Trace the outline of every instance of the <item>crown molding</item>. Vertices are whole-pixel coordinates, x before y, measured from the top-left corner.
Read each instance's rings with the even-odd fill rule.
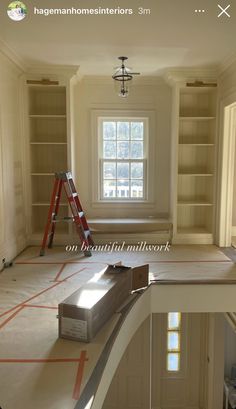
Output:
[[[21,72],[21,73],[26,71],[27,67],[27,66],[24,60],[12,49],[1,39],[0,40],[0,52],[6,57],[10,60],[11,64],[12,62],[17,69],[17,70]]]
[[[164,74],[164,78],[167,83],[171,85],[173,85],[179,83],[186,83],[186,81],[192,81],[199,80],[213,82],[217,81],[217,79],[219,75],[219,69],[218,65],[213,67],[200,67],[194,68],[196,67],[190,68],[181,67],[179,68],[171,68],[166,70]]]
[[[221,64],[221,71],[219,77],[219,83],[222,88],[223,89],[227,88],[227,84],[230,77],[234,75],[236,71],[236,55],[233,55],[233,53],[230,57]]]
[[[79,67],[79,66],[70,65],[44,64],[33,64],[30,66],[28,66],[26,74],[29,76],[33,76],[38,75],[40,76],[45,75],[50,75],[54,77],[61,76],[68,77],[70,78],[78,75]]]
[[[233,65],[234,67],[236,63],[236,54],[235,52],[231,54],[228,57],[220,63],[219,67],[220,71],[220,75],[224,75],[224,72],[228,70],[232,69]]]

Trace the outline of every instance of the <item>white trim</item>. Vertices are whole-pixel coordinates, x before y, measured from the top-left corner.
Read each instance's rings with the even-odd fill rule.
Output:
[[[209,245],[213,244],[213,235],[209,233],[200,234],[196,234],[192,233],[194,234],[177,234],[173,236],[173,240],[172,243],[177,245],[181,244],[185,244],[187,245],[189,244],[194,245],[199,244],[199,245],[203,244],[205,245]]]
[[[208,82],[216,82],[219,74],[219,67],[217,66],[210,67],[188,68],[182,67],[170,68],[165,71],[164,76],[165,79],[167,83],[171,85],[175,85],[177,83],[182,82],[184,86],[185,85],[187,81],[191,81],[200,80]]]
[[[219,66],[220,70],[220,74],[224,73],[224,71],[225,71],[232,67],[231,66],[235,64],[236,60],[236,55],[234,51],[233,53],[228,56],[221,62]]]
[[[0,219],[2,222],[0,233],[0,271],[3,269],[4,265],[4,260],[6,256],[6,252],[5,233],[5,225],[4,216],[5,218],[4,209],[4,176],[3,155],[3,142],[2,121],[2,115],[1,104],[0,107]]]
[[[35,64],[30,66],[29,66],[27,70],[27,75],[32,74],[41,74],[39,75],[46,74],[56,74],[63,75],[67,77],[73,77],[73,76],[78,74],[79,68],[79,66],[75,65],[63,65],[39,64]]]
[[[19,108],[20,112],[19,125],[19,131],[21,142],[21,147],[22,169],[22,184],[24,207],[25,229],[25,242],[26,244],[29,237],[30,232],[31,216],[31,208],[29,212],[28,212],[31,194],[30,173],[29,140],[29,135],[28,110],[28,101],[27,88],[25,84],[25,74],[23,73],[19,78]]]
[[[220,133],[222,136],[219,151],[221,154],[221,168],[219,172],[218,189],[219,193],[218,200],[219,205],[217,211],[217,216],[218,224],[217,229],[218,245],[221,247],[227,247],[231,245],[232,212],[233,198],[234,167],[235,157],[235,145],[236,123],[236,102],[230,103],[231,101],[236,101],[236,94],[232,94],[230,98],[230,102],[228,98],[222,101],[220,107],[221,126]]]
[[[231,229],[231,236],[236,236],[236,226],[232,226]]]
[[[155,163],[155,115],[154,111],[126,110],[128,111],[120,110],[113,110],[91,110],[91,161],[94,165],[91,174],[91,197],[92,207],[100,208],[105,206],[108,208],[130,208],[131,206],[140,207],[154,207],[154,185]],[[99,200],[100,194],[100,181],[98,169],[99,169],[99,151],[98,142],[99,130],[97,125],[100,118],[119,118],[119,117],[123,119],[138,118],[148,119],[148,154],[149,162],[147,166],[147,191],[148,199],[124,201],[114,200],[111,201],[107,200]]]
[[[231,328],[236,334],[236,314],[233,312],[229,312],[224,314],[225,318],[229,324]]]
[[[24,72],[27,68],[27,66],[24,60],[12,49],[1,39],[0,40],[0,52],[6,56],[17,68]]]
[[[227,65],[227,61],[224,68],[224,64],[223,62],[222,68],[220,72],[219,78],[219,82],[223,82],[226,78],[226,81],[228,77],[232,74],[234,74],[236,65],[236,59],[235,54],[230,61],[230,58]],[[223,86],[225,85],[222,83],[222,87]]]
[[[137,118],[137,121],[143,122],[143,140],[140,142],[143,142],[143,158],[139,159],[134,159],[130,158],[126,159],[107,159],[103,158],[102,151],[102,144],[103,140],[102,129],[102,123],[111,119],[117,123],[119,121],[124,122],[124,117],[118,118],[120,117],[109,118],[111,117],[98,117],[98,128],[99,160],[99,170],[100,168],[99,177],[99,202],[105,202],[109,203],[120,202],[118,203],[142,202],[147,201],[148,193],[148,180],[147,163],[149,155],[149,151],[148,147],[149,143],[149,139],[148,118]],[[143,179],[139,179],[143,181],[143,198],[118,198],[120,197],[113,198],[109,198],[103,197],[103,181],[104,179],[102,175],[103,173],[103,163],[105,162],[124,163],[129,163],[129,168],[130,168],[131,163],[138,162],[143,164]],[[134,117],[126,117],[125,121],[130,122],[129,123],[133,121]],[[129,192],[131,192],[131,187],[129,187]],[[132,181],[131,176],[128,180]],[[118,180],[117,176],[114,180]],[[117,143],[117,137],[116,140]]]

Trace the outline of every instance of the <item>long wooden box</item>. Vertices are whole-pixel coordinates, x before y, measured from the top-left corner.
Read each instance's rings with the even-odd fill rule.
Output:
[[[90,342],[96,334],[105,323],[123,303],[127,298],[133,289],[143,287],[148,279],[148,265],[144,265],[133,269],[129,267],[119,266],[109,266],[102,275],[96,276],[83,286],[59,304],[59,337],[84,342]]]

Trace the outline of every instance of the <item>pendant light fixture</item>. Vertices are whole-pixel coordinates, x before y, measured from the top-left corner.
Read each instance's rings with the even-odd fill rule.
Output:
[[[117,69],[112,77],[115,81],[116,88],[119,96],[125,98],[128,96],[129,92],[129,87],[131,84],[134,75],[140,75],[140,73],[130,72],[130,69],[127,67],[125,67],[125,61],[129,58],[127,57],[122,56],[117,58],[122,61],[121,62],[121,66]]]

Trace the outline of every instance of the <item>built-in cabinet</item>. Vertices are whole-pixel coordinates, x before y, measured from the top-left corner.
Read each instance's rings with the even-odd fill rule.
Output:
[[[66,86],[54,85],[28,85],[28,103],[29,125],[30,163],[31,199],[31,235],[41,237],[44,230],[48,212],[53,185],[55,172],[65,171],[69,169],[68,152],[67,99],[67,91]],[[68,215],[68,206],[63,195],[60,210],[60,218]],[[57,223],[57,231],[64,234],[68,233],[68,223]]]
[[[216,131],[216,99],[217,87],[178,86],[175,101],[177,106],[176,113],[177,117],[176,124],[175,137],[177,141],[175,145],[176,151],[176,165],[173,176],[175,187],[174,208],[174,242],[179,243],[213,243],[214,239],[215,185],[216,151],[215,147],[216,141],[215,135]]]

